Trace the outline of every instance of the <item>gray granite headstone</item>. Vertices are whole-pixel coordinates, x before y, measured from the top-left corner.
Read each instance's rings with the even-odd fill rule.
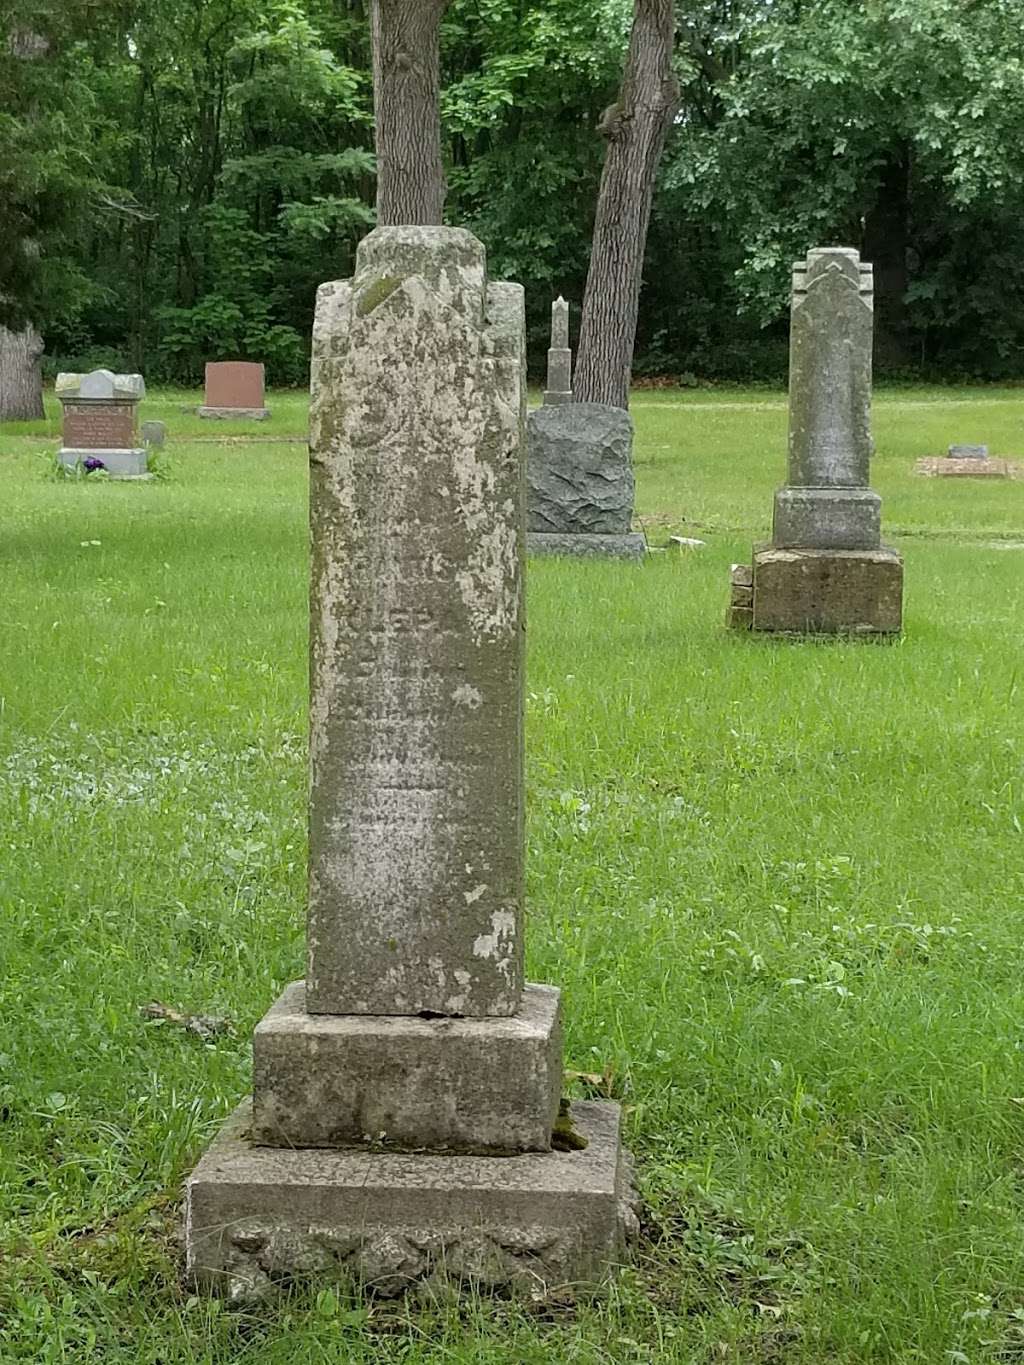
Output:
[[[142,423],[141,430],[142,439],[146,445],[155,448],[162,448],[166,441],[166,424],[161,421],[153,420]]]
[[[960,444],[953,444],[948,447],[948,459],[964,459],[987,460],[989,456],[989,447],[985,444],[974,445]]]

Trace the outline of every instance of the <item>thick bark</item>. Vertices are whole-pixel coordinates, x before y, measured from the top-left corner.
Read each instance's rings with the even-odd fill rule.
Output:
[[[635,0],[634,22],[619,101],[605,113],[598,130],[609,140],[598,198],[590,264],[583,304],[574,386],[575,401],[604,403],[627,409],[645,248],[657,168],[668,132],[679,106],[679,86],[671,67],[675,33],[674,0]]]
[[[41,359],[44,347],[42,338],[33,325],[29,324],[20,331],[13,331],[0,325],[0,420],[34,420],[44,418],[42,390]]]
[[[377,165],[377,221],[379,225],[440,225],[446,188],[442,159],[439,104],[440,82],[439,28],[449,0],[373,0],[371,13]]]
[[[908,266],[910,195],[910,151],[905,145],[893,150],[883,169],[874,206],[865,219],[862,240],[862,257],[874,266],[875,326],[875,355],[880,369],[900,367],[908,363],[906,294],[909,284]]]

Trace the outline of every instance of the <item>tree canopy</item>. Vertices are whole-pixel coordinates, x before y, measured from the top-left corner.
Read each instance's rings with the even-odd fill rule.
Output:
[[[351,270],[355,244],[374,222],[373,93],[368,5],[348,0],[8,0],[0,5],[0,135],[6,151],[0,170],[0,325],[32,322],[45,334],[50,367],[99,364],[142,369],[150,381],[197,381],[205,359],[240,356],[264,360],[273,383],[303,383],[315,287]],[[1024,38],[1014,0],[678,0],[675,66],[682,93],[656,186],[639,320],[636,371],[702,378],[777,378],[784,372],[788,266],[810,246],[837,242],[860,247],[877,268],[880,372],[956,378],[1016,376],[1024,365]],[[441,26],[442,148],[447,182],[445,220],[472,228],[487,244],[493,273],[526,284],[535,360],[542,354],[552,292],[582,299],[605,143],[596,130],[621,81],[633,7],[629,0],[451,0]]]

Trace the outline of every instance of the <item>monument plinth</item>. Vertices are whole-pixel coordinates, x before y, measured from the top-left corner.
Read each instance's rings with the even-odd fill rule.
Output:
[[[766,631],[885,634],[898,633],[902,623],[902,558],[881,543],[881,499],[868,485],[873,446],[870,422],[873,328],[873,271],[852,248],[813,249],[793,270],[790,343],[789,454],[787,483],[775,496],[772,543],[754,552],[751,590],[734,571],[731,623]]]
[[[142,375],[120,375],[101,369],[86,374],[60,373],[54,389],[62,408],[62,444],[57,456],[59,463],[67,470],[102,468],[113,480],[149,479],[146,447],[139,444],[137,411],[139,403],[146,394]]]
[[[562,1077],[559,991],[523,981],[523,530],[524,320],[521,288],[487,282],[483,246],[460,229],[379,228],[359,245],[355,278],[320,288],[314,329],[311,424],[311,786],[307,978],[290,986],[255,1031],[253,1101],[238,1110],[192,1175],[187,1192],[187,1265],[199,1284],[242,1299],[296,1275],[343,1268],[385,1294],[440,1276],[511,1288],[594,1279],[617,1258],[635,1221],[616,1105],[578,1104],[570,1111],[586,1149],[552,1151]]]

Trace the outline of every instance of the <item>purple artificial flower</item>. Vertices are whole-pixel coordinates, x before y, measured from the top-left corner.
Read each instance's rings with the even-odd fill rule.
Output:
[[[105,469],[104,461],[94,456],[90,456],[85,459],[83,463],[83,467],[86,473],[90,473],[98,469]]]

